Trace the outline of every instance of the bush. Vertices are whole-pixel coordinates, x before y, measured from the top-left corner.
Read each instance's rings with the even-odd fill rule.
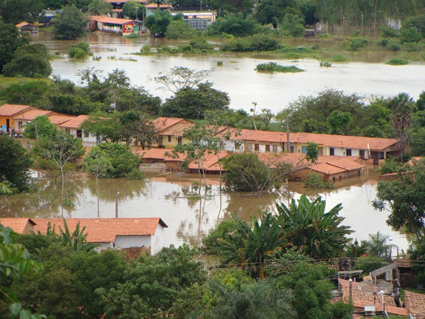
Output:
[[[349,60],[349,58],[348,57],[343,55],[338,54],[333,56],[329,59],[333,62],[348,62]]]
[[[366,47],[368,44],[368,43],[367,39],[359,37],[360,38],[354,38],[349,40],[347,44],[346,49],[352,51],[357,51],[358,49]]]
[[[171,21],[166,30],[166,38],[171,39],[189,39],[193,37],[196,33],[197,32],[195,29],[191,29],[189,23],[186,22],[181,20],[177,20],[179,21]]]
[[[325,67],[327,68],[332,66],[332,63],[328,61],[320,61],[320,67]]]
[[[258,64],[255,70],[257,71],[264,72],[276,72],[291,73],[301,72],[305,71],[295,66],[286,66],[280,65],[274,62],[270,62],[268,63],[262,64]]]
[[[251,37],[245,38],[240,38],[232,39],[228,41],[223,43],[220,48],[222,51],[241,52],[266,51],[273,51],[277,50],[281,48],[281,46],[276,38],[272,36],[268,35],[256,35]]]
[[[87,56],[86,52],[82,49],[77,47],[70,47],[68,50],[68,54],[71,58],[82,59],[87,57]]]
[[[190,41],[190,46],[194,49],[203,50],[207,50],[209,51],[214,49],[214,47],[210,44],[209,44],[205,38],[201,38],[199,37]]]
[[[386,62],[386,64],[391,65],[405,65],[409,63],[408,61],[400,58],[395,58],[391,60]]]
[[[125,175],[126,178],[130,180],[142,180],[146,178],[146,174],[144,172],[137,168],[133,168],[131,172]]]
[[[398,38],[400,35],[399,31],[398,31],[395,29],[387,27],[381,27],[382,35],[382,37],[387,38]]]
[[[48,77],[52,72],[52,68],[49,61],[37,55],[29,54],[25,55],[15,59],[8,63],[4,66],[3,71],[4,76],[9,77],[32,77],[30,78]]]
[[[390,39],[387,44],[387,47],[392,51],[400,51],[401,49],[401,45],[400,41],[396,40]]]
[[[402,30],[401,37],[401,41],[402,43],[411,42],[418,42],[422,39],[422,35],[415,26],[410,28]]]
[[[411,42],[409,43],[405,43],[404,46],[406,51],[411,52],[417,52],[421,51],[422,47],[423,47],[421,43],[417,43]]]
[[[131,152],[128,146],[122,144],[114,143],[102,143],[96,146],[97,147],[104,151],[106,155],[112,166],[112,168],[107,171],[106,176],[113,178],[115,177],[136,176],[135,169],[138,169],[141,161],[139,157]]]
[[[151,52],[151,46],[149,45],[144,45],[140,50],[141,54],[150,54]]]

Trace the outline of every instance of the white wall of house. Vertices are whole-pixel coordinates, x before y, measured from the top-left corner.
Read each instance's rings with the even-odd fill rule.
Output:
[[[225,151],[234,152],[243,152],[244,150],[244,145],[242,141],[223,140],[222,140],[221,142]],[[239,145],[239,149],[237,151],[236,148],[236,143],[240,144]]]
[[[164,230],[165,228],[159,224],[158,225],[155,233],[152,237],[151,242],[151,254],[154,255],[161,251],[164,246],[163,242],[164,234]]]
[[[95,248],[95,252],[96,251],[100,253],[103,250],[107,250],[109,248],[113,248],[113,247],[112,243],[95,243],[93,244],[99,245],[99,246]]]
[[[147,247],[151,247],[151,236],[116,236],[114,243],[115,243],[115,248],[117,249],[124,248],[139,247],[143,247],[143,246]]]
[[[85,134],[84,130],[83,132],[82,130],[82,141],[88,143],[96,143],[96,135],[94,134]],[[63,129],[68,133],[74,136],[75,138],[77,135],[77,129],[65,129],[67,128]]]
[[[347,156],[347,148],[342,148],[334,147],[334,155],[337,156]],[[360,150],[358,149],[351,149],[351,156],[355,156],[356,157],[360,156]],[[326,147],[326,155],[331,155],[330,152],[331,147]]]

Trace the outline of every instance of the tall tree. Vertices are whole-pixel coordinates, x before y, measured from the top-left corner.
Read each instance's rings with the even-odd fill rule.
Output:
[[[138,1],[131,0],[133,1],[128,1],[124,3],[122,10],[123,10],[123,15],[128,17],[131,19],[136,19],[136,13],[137,15],[137,19],[139,20],[143,19],[146,15],[145,10],[146,10],[144,5],[143,5]]]
[[[75,138],[71,135],[61,131],[53,137],[41,136],[33,151],[41,157],[49,161],[52,165],[54,167],[60,171],[61,179],[61,213],[63,217],[64,202],[65,180],[66,167],[71,163],[84,154],[85,149],[82,145],[81,139]]]
[[[307,144],[307,148],[306,159],[311,162],[314,163],[317,161],[318,157],[318,146],[316,143],[312,142],[311,142]]]
[[[389,235],[385,235],[378,231],[376,234],[369,234],[369,241],[368,239],[366,243],[367,243],[368,253],[373,256],[385,258],[391,260],[391,251],[394,246],[394,245],[388,243],[388,241],[390,237]]]
[[[159,73],[159,76],[154,78],[156,82],[162,86],[162,88],[166,89],[171,92],[175,94],[180,91],[186,89],[190,88],[194,89],[199,84],[209,76],[212,70],[204,70],[198,71],[185,67],[174,67],[167,73]]]
[[[0,135],[0,182],[8,182],[11,188],[16,190],[18,193],[29,189],[31,180],[29,174],[29,168],[32,163],[31,157],[18,141],[6,135]]]
[[[105,15],[112,12],[112,5],[104,0],[92,0],[88,6],[88,13],[92,14],[93,15]]]
[[[3,69],[4,65],[11,61],[17,48],[30,42],[27,37],[21,35],[18,29],[14,25],[3,22],[3,20],[0,20],[0,73],[3,73]],[[12,0],[8,2],[13,2]]]
[[[38,17],[44,7],[43,0],[17,0],[13,1],[0,1],[0,8],[3,13],[2,18],[6,23],[10,23],[17,24],[24,21],[30,22],[34,22]]]
[[[412,120],[414,103],[412,98],[408,94],[404,93],[400,93],[400,94],[393,98],[388,101],[389,106],[391,110],[393,126],[394,130],[396,134],[400,140],[401,144],[401,161],[403,161],[406,150],[409,146],[409,131]]]
[[[84,35],[86,31],[86,27],[89,19],[75,6],[65,6],[62,11],[55,19],[54,29],[53,31],[55,39],[64,40],[72,40],[80,38]]]

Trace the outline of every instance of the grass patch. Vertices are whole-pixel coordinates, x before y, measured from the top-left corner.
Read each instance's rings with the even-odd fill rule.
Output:
[[[0,88],[5,88],[11,86],[9,85],[18,84],[23,84],[31,82],[45,81],[48,85],[52,81],[48,78],[36,78],[16,77],[5,77],[2,75],[0,75]]]
[[[391,65],[405,65],[409,63],[407,60],[399,58],[395,58],[393,59],[392,59],[386,62],[386,64]]]
[[[270,63],[258,64],[255,70],[261,72],[275,72],[290,73],[303,72],[304,70],[299,68],[295,66],[286,66],[280,65],[274,62],[268,62]]]
[[[349,60],[349,58],[348,57],[344,55],[336,54],[337,55],[333,55],[329,60],[333,62],[348,62]]]

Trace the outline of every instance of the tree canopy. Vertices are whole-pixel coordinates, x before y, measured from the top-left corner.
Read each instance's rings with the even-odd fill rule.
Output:
[[[60,14],[55,18],[55,22],[53,32],[56,39],[63,40],[72,40],[80,38],[84,35],[86,31],[86,27],[89,20],[76,6],[72,5],[70,6],[65,6]]]
[[[11,23],[5,23],[0,18],[0,73],[3,73],[4,66],[12,60],[15,52],[17,48],[28,43],[29,43],[29,39],[20,35],[19,30]]]

